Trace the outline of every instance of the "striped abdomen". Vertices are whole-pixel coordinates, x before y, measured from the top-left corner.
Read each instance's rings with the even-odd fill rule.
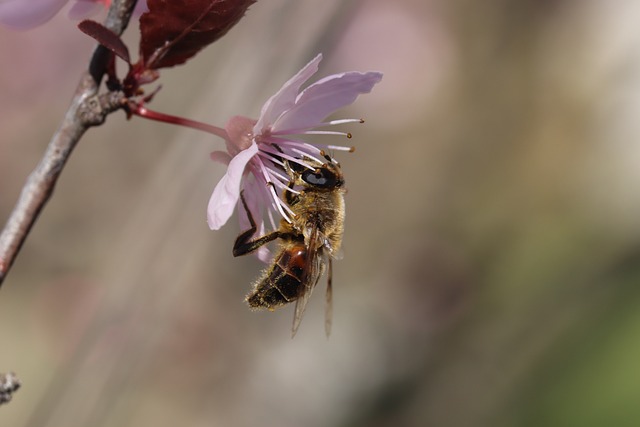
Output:
[[[296,300],[300,295],[303,290],[303,284],[305,269],[307,266],[307,248],[302,244],[296,244],[296,245],[283,249],[276,257],[271,267],[266,270],[262,277],[256,284],[253,290],[245,299],[252,308],[261,308],[274,309],[280,306]]]

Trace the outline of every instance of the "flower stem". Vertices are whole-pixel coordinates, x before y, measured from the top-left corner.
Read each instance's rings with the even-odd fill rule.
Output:
[[[139,105],[130,106],[131,113],[140,117],[156,121],[183,126],[203,131],[215,135],[224,139],[228,138],[227,133],[225,130],[219,127],[202,122],[196,121],[181,117],[167,114],[148,109],[146,107]]]

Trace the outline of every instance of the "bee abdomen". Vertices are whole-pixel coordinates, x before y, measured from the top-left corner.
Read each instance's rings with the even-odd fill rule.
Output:
[[[283,250],[276,258],[272,267],[266,271],[263,277],[256,285],[253,291],[247,296],[246,300],[249,305],[254,308],[261,308],[274,309],[280,306],[296,300],[299,296],[302,288],[303,278],[307,257],[307,252],[305,246],[293,246],[295,247]]]

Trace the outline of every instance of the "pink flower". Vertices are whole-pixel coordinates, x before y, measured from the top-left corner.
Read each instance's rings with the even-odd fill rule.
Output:
[[[323,55],[318,55],[293,77],[263,105],[259,120],[238,116],[231,118],[225,127],[227,152],[212,152],[211,159],[228,164],[227,172],[216,186],[210,199],[207,214],[209,227],[215,231],[227,222],[238,203],[242,188],[250,211],[258,224],[260,234],[264,232],[265,227],[263,219],[265,210],[272,228],[276,228],[275,212],[289,222],[292,213],[281,197],[282,190],[288,186],[289,178],[283,168],[282,159],[304,165],[303,158],[316,159],[321,163],[323,149],[344,150],[350,151],[351,147],[311,144],[300,139],[303,135],[316,134],[351,136],[344,132],[315,129],[322,127],[353,122],[361,122],[360,118],[324,121],[333,112],[354,102],[360,94],[369,93],[382,78],[382,74],[377,72],[349,72],[331,75],[320,80],[300,91],[301,87],[317,70]],[[249,227],[246,215],[240,215],[240,221],[244,229]]]
[[[17,30],[25,30],[37,27],[45,23],[51,19],[70,1],[74,2],[69,10],[68,15],[69,19],[78,20],[86,18],[110,6],[111,0],[4,0],[0,0],[0,25]],[[146,0],[139,0],[134,13],[138,16],[146,10]]]

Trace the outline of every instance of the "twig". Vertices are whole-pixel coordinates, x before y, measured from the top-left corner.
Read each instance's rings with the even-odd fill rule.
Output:
[[[12,399],[13,395],[20,387],[21,383],[14,373],[8,373],[6,374],[0,374],[0,405],[8,402]]]
[[[112,93],[99,97],[98,92],[109,58],[109,52],[99,45],[94,52],[88,69],[81,78],[71,103],[59,128],[53,136],[40,162],[28,178],[17,202],[5,226],[0,233],[0,287],[38,216],[51,196],[56,183],[74,148],[84,133],[89,127],[102,124],[108,114],[122,107],[118,95]],[[105,26],[120,35],[128,24],[136,0],[115,0],[105,21]]]

